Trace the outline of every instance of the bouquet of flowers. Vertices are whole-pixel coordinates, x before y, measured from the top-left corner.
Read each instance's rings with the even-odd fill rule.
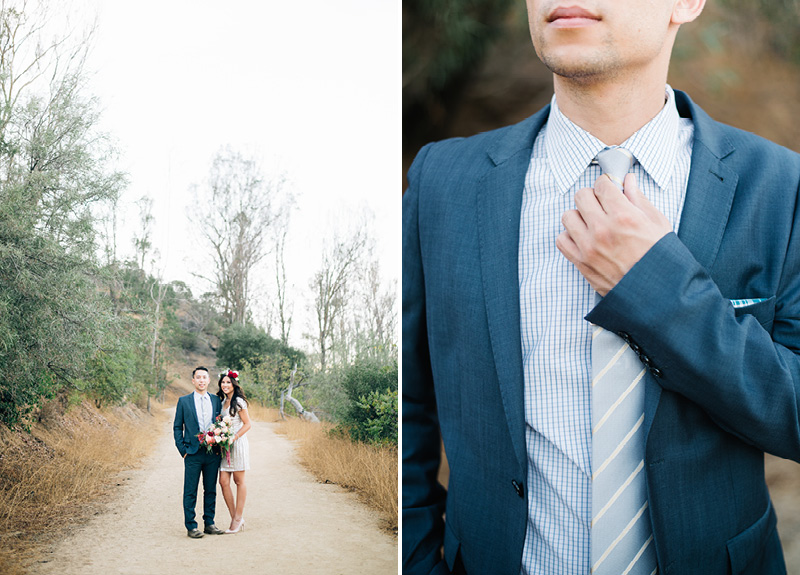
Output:
[[[230,456],[230,450],[233,444],[234,432],[232,428],[232,419],[229,415],[223,416],[220,414],[207,432],[201,432],[197,437],[201,446],[205,447],[207,451],[212,452],[215,446],[219,446],[226,458],[229,467],[231,463]]]

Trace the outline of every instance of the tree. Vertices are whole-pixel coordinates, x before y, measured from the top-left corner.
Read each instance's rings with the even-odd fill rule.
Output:
[[[360,286],[358,313],[356,319],[358,323],[356,330],[356,356],[361,359],[381,360],[389,362],[396,354],[397,304],[397,288],[396,281],[392,281],[385,285],[381,272],[380,262],[377,258],[373,258],[364,266]]]
[[[269,246],[266,241],[275,222],[283,212],[279,200],[283,188],[284,180],[282,176],[268,181],[262,174],[256,161],[228,148],[224,148],[217,154],[212,163],[206,184],[201,188],[195,188],[195,200],[196,212],[190,214],[190,218],[211,250],[214,267],[213,282],[220,300],[223,314],[228,325],[236,323],[243,325],[247,322],[251,295],[252,270],[268,253]]]
[[[97,130],[97,103],[83,93],[83,63],[90,35],[58,38],[48,43],[41,34],[47,22],[47,3],[40,3],[33,7],[24,2],[0,3],[0,421],[12,426],[43,399],[66,387],[80,388],[80,382],[101,364],[109,367],[107,374],[127,373],[127,366],[104,363],[104,354],[121,346],[119,322],[108,300],[101,297],[96,254],[94,206],[115,199],[126,180],[122,174],[107,170],[107,160],[115,152],[107,137]]]
[[[237,324],[227,328],[220,337],[220,345],[217,351],[217,359],[219,364],[229,368],[240,370],[247,364],[257,364],[264,358],[268,356],[284,356],[290,364],[302,362],[305,356],[301,351],[283,344],[278,340],[270,336],[262,329],[251,324],[241,325]]]
[[[158,383],[161,381],[159,365],[161,359],[157,353],[159,346],[159,341],[163,312],[162,307],[169,290],[169,286],[158,279],[154,279],[150,287],[150,296],[153,305],[152,320],[152,334],[150,354],[151,377],[150,383],[147,387],[147,412],[151,413],[151,397],[154,391],[160,391],[161,387]]]
[[[145,268],[146,257],[153,245],[151,240],[152,230],[152,226],[154,222],[154,218],[152,214],[153,199],[147,196],[142,196],[136,203],[139,209],[140,221],[139,230],[135,233],[133,241],[139,266],[143,271]]]
[[[45,398],[53,395],[64,385],[73,384],[83,372],[87,361],[102,345],[103,324],[108,320],[108,314],[96,293],[95,285],[87,274],[84,262],[65,253],[59,244],[28,226],[19,224],[20,216],[27,220],[31,216],[13,208],[7,194],[0,199],[0,421],[8,425],[16,424]]]
[[[314,410],[305,409],[298,399],[293,396],[293,391],[301,386],[306,384],[300,383],[296,383],[295,377],[297,373],[297,365],[295,364],[292,369],[290,374],[289,385],[285,390],[281,391],[280,404],[280,410],[281,418],[285,420],[285,403],[290,402],[299,416],[304,420],[313,423],[321,423]]]
[[[275,255],[275,266],[276,296],[275,301],[280,329],[280,335],[281,341],[284,345],[288,345],[289,334],[291,329],[293,317],[293,303],[287,299],[287,279],[285,265],[285,243],[288,230],[284,225],[276,236]]]
[[[357,276],[358,263],[367,242],[367,236],[364,226],[358,226],[344,239],[335,236],[331,247],[323,249],[321,266],[310,281],[310,287],[314,295],[313,308],[316,320],[316,332],[313,336],[320,359],[320,371],[324,373],[327,367],[329,354],[333,350],[336,339],[335,335],[338,322],[342,319],[349,300],[349,288]]]
[[[314,333],[307,336],[313,340],[320,363],[320,369],[323,373],[331,366],[346,366],[357,360],[391,361],[396,356],[397,300],[396,281],[387,281],[382,272],[379,258],[375,255],[376,245],[371,233],[370,214],[366,212],[348,232],[336,232],[332,242],[323,249],[321,265],[310,281],[310,286],[313,291],[313,312],[316,323]]]

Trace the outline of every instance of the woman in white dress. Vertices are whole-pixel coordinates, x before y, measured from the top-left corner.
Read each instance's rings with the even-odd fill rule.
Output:
[[[243,510],[246,498],[245,470],[249,470],[249,449],[248,438],[244,436],[250,428],[251,424],[247,408],[248,405],[241,388],[238,384],[238,373],[229,370],[220,375],[218,395],[222,402],[221,416],[228,416],[232,417],[232,428],[235,434],[234,439],[230,452],[230,465],[223,454],[220,469],[220,476],[219,481],[224,499],[231,516],[231,524],[226,533],[236,533],[244,528]],[[231,485],[231,475],[236,486],[236,495],[235,500]]]

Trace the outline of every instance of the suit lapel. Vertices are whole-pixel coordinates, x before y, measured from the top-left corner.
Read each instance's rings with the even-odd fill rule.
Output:
[[[214,409],[213,416],[213,421],[216,421],[216,419],[221,413],[221,404],[222,406],[221,399],[215,395],[211,395],[212,401],[212,405]]]
[[[187,408],[191,414],[192,421],[194,421],[195,427],[199,434],[200,426],[194,399],[194,391],[188,395],[183,397],[186,397]]]
[[[679,93],[681,97],[677,100],[692,117],[694,122],[694,138],[691,168],[678,236],[705,269],[710,270],[716,258],[728,220],[739,175],[727,167],[722,160],[734,151],[733,144],[719,132],[714,121],[699,108],[692,103],[685,94]]]
[[[694,128],[694,138],[692,151],[691,166],[685,199],[679,227],[678,236],[702,266],[710,271],[716,258],[727,224],[739,175],[724,164],[722,160],[734,151],[734,146],[719,130],[715,122],[684,93],[676,90],[676,102],[681,117],[692,117]],[[649,432],[660,397],[661,387],[648,375],[645,400],[645,433]]]
[[[534,138],[547,117],[549,106],[534,116],[512,127],[487,150],[493,166],[478,183],[477,202],[481,268],[485,303],[491,344],[504,408],[513,445],[522,469],[526,469],[527,463],[524,422],[524,384],[521,349],[518,262],[520,214],[525,175],[528,167]]]

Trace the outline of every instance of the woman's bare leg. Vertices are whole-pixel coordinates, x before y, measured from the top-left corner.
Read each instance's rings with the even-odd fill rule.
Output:
[[[244,506],[246,500],[247,490],[245,480],[245,471],[233,471],[233,479],[237,487],[235,511],[235,516],[232,512],[232,517],[237,523],[242,519]]]
[[[219,481],[224,500],[231,516],[231,523],[233,520],[236,508],[233,494],[230,483],[232,472],[220,471]]]

